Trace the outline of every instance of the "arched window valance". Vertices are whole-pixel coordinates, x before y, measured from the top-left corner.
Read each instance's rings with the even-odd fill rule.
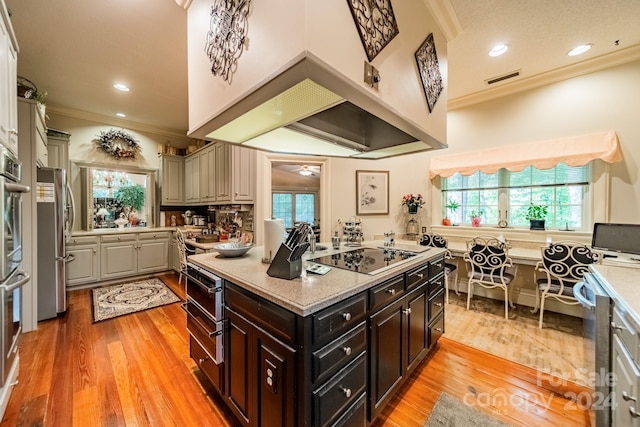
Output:
[[[609,163],[621,161],[622,157],[617,136],[615,131],[604,132],[558,139],[510,145],[435,157],[431,159],[430,175],[431,179],[439,175],[443,177],[449,177],[456,173],[464,175],[470,175],[479,170],[485,173],[496,173],[499,169],[504,168],[513,172],[521,171],[530,165],[540,169],[549,169],[562,162],[570,166],[582,166],[597,158]]]

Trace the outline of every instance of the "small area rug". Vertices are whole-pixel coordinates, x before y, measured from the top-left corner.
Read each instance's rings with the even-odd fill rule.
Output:
[[[472,427],[480,426],[485,427],[508,427],[508,425],[473,407],[468,405],[454,397],[446,393],[441,393],[430,415],[425,427]]]
[[[160,279],[154,278],[134,282],[112,285],[93,289],[94,322],[100,321],[176,302],[181,301]]]

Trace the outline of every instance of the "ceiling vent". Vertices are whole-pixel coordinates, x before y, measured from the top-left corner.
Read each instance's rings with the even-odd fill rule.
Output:
[[[499,76],[486,80],[486,83],[490,85],[493,84],[509,79],[520,76],[520,70],[517,70],[501,76]]]

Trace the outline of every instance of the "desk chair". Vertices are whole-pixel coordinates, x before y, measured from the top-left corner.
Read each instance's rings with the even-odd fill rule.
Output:
[[[582,280],[584,273],[588,271],[589,265],[600,261],[600,257],[587,246],[581,243],[568,241],[552,243],[548,246],[541,248],[542,260],[537,263],[534,270],[534,280],[536,284],[536,305],[532,312],[540,309],[539,325],[542,329],[545,299],[552,298],[566,305],[576,305],[580,303],[573,297],[573,286]],[[539,277],[539,273],[544,273],[544,277]]]
[[[445,279],[446,301],[447,305],[449,302],[449,276],[453,275],[455,276],[454,283],[454,289],[457,295],[460,295],[457,287],[458,275],[458,269],[457,260],[452,257],[451,253],[448,249],[448,240],[439,234],[428,234],[422,234],[419,244],[425,246],[446,249],[444,266],[445,272]],[[448,263],[446,260],[452,261]]]
[[[464,255],[464,259],[467,263],[468,267],[468,279],[467,310],[469,310],[474,285],[478,285],[488,289],[499,288],[504,291],[505,303],[505,319],[508,319],[508,306],[515,307],[510,299],[510,285],[515,277],[517,271],[508,255],[509,245],[491,236],[479,236],[467,241],[467,250]]]
[[[187,265],[187,256],[195,253],[195,251],[187,247],[184,234],[181,229],[176,229],[176,237],[178,248],[180,260],[179,285],[180,284],[184,273],[185,273]],[[185,287],[187,278],[185,274]]]

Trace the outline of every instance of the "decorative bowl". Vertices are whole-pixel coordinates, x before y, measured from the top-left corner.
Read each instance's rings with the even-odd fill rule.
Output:
[[[250,243],[228,242],[230,243],[222,243],[214,246],[213,249],[217,252],[224,257],[239,257],[243,255],[251,249],[254,245]]]

